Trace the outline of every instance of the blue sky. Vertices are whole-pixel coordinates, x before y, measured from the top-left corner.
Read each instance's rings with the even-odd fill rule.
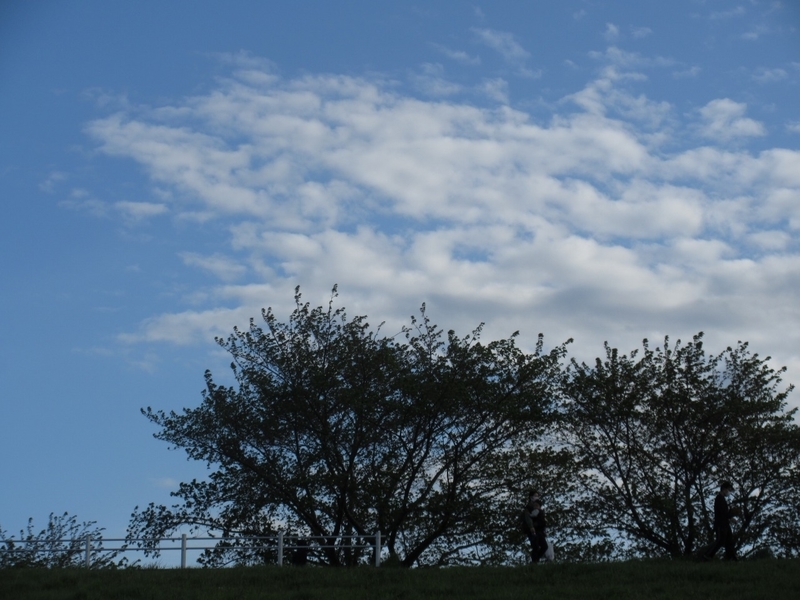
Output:
[[[435,322],[465,333],[483,321],[487,340],[520,331],[521,344],[532,346],[540,330],[551,345],[573,336],[572,355],[588,359],[601,354],[603,341],[630,351],[643,339],[687,338],[702,329],[715,353],[740,339],[789,369],[785,380],[800,382],[800,102],[800,5],[789,1],[729,0],[505,2],[248,1],[12,2],[0,4],[0,336],[0,425],[0,525],[9,532],[64,510],[122,535],[134,505],[167,501],[177,482],[206,472],[154,438],[140,407],[177,409],[198,404],[206,367],[225,379],[227,360],[212,341],[270,306],[287,316],[296,284],[313,303],[323,303],[338,282],[341,304],[394,332],[425,301]]]

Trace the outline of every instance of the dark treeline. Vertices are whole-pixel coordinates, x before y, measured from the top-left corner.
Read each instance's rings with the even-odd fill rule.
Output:
[[[329,306],[313,308],[296,293],[296,309],[285,323],[267,309],[262,321],[219,342],[231,355],[235,385],[218,385],[209,371],[201,404],[178,413],[146,409],[144,415],[159,427],[156,437],[208,464],[209,478],[180,484],[173,507],[152,505],[133,511],[129,538],[164,538],[179,529],[225,536],[275,535],[279,531],[327,538],[337,547],[314,552],[314,560],[329,565],[361,564],[371,559],[367,551],[354,550],[336,536],[353,535],[369,538],[380,530],[389,561],[402,565],[513,564],[525,560],[523,535],[517,526],[518,513],[531,487],[541,490],[550,525],[549,534],[559,560],[613,560],[633,557],[692,556],[713,539],[711,504],[721,479],[733,481],[741,516],[733,525],[739,554],[799,555],[798,514],[800,431],[785,403],[791,387],[781,387],[780,373],[741,342],[717,355],[706,355],[701,333],[687,343],[669,343],[624,354],[609,346],[593,365],[568,359],[566,344],[545,352],[541,335],[532,353],[520,350],[515,337],[483,343],[479,329],[463,337],[436,328],[423,309],[398,336],[385,336],[362,317],[351,318],[334,305],[335,287]],[[200,558],[205,565],[251,564],[274,560],[275,545],[221,543]]]
[[[133,513],[129,531],[131,538],[167,536],[178,528],[236,536],[274,535],[280,530],[310,536],[381,535],[391,561],[403,565],[506,564],[524,561],[522,533],[516,525],[518,512],[531,486],[541,490],[559,560],[609,560],[633,557],[692,556],[712,540],[711,502],[722,478],[735,483],[741,516],[734,525],[738,552],[796,556],[800,550],[797,503],[800,431],[785,403],[791,387],[780,388],[780,375],[744,343],[707,356],[700,333],[690,342],[649,346],[625,355],[610,347],[591,365],[568,359],[566,343],[545,353],[541,336],[533,352],[522,352],[515,336],[484,344],[479,329],[464,337],[436,328],[423,309],[398,336],[385,336],[362,317],[348,319],[343,308],[334,307],[335,289],[328,307],[313,308],[296,293],[296,309],[284,323],[269,310],[263,311],[263,319],[219,342],[233,357],[234,386],[217,385],[209,371],[201,405],[178,414],[145,409],[144,415],[161,428],[156,436],[210,466],[208,479],[180,484],[173,507],[151,505]],[[207,565],[272,561],[275,546],[221,544],[200,559]],[[371,558],[338,541],[338,547],[317,552],[315,560],[332,565],[363,563]]]

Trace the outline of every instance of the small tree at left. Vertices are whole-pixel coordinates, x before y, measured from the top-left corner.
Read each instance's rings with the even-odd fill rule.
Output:
[[[0,526],[0,568],[15,568],[26,567],[49,568],[77,567],[85,564],[86,537],[91,536],[91,567],[96,568],[109,568],[127,566],[127,559],[116,560],[118,552],[105,550],[102,543],[102,534],[104,528],[96,526],[96,522],[92,521],[79,523],[76,516],[65,513],[59,516],[51,513],[46,527],[37,533],[31,517],[25,530],[20,530],[19,537],[10,536]]]

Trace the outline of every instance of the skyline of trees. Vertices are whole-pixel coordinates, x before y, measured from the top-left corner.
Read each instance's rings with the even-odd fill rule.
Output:
[[[593,561],[645,557],[691,557],[712,540],[713,497],[723,478],[734,482],[743,516],[733,525],[738,549],[745,555],[800,556],[799,518],[796,499],[800,486],[800,428],[786,402],[793,386],[782,386],[781,375],[742,341],[718,354],[707,354],[701,332],[687,343],[644,344],[626,355],[606,343],[604,356],[589,365],[568,357],[569,340],[546,352],[541,334],[532,352],[520,350],[516,335],[486,343],[481,340],[482,324],[464,337],[434,326],[424,306],[396,336],[386,336],[363,316],[348,318],[334,287],[328,305],[312,308],[295,289],[295,309],[285,322],[267,308],[260,321],[217,341],[232,357],[233,386],[219,385],[209,370],[200,405],[177,413],[142,408],[143,415],[160,428],[154,436],[209,466],[208,478],[181,483],[173,493],[176,504],[135,507],[128,530],[128,545],[158,556],[157,539],[182,531],[234,538],[277,535],[279,531],[324,538],[327,547],[313,551],[313,561],[336,567],[373,562],[370,551],[354,548],[342,535],[368,542],[380,530],[387,561],[403,566],[517,564],[525,560],[524,539],[515,522],[529,488],[541,489],[557,559]],[[202,565],[260,564],[276,560],[276,544],[242,539],[241,545],[222,541],[199,558]]]

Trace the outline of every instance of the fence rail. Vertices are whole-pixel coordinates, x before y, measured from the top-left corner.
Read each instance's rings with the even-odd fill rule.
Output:
[[[83,546],[84,564],[88,569],[92,567],[92,552],[113,553],[123,552],[154,551],[152,547],[130,547],[126,543],[137,542],[157,543],[157,552],[181,550],[181,568],[187,568],[187,552],[191,550],[213,550],[216,545],[189,545],[190,542],[246,542],[250,541],[273,542],[277,550],[277,565],[283,567],[286,550],[312,549],[305,541],[317,541],[313,548],[322,549],[374,549],[374,566],[380,567],[381,533],[377,532],[371,536],[349,535],[321,536],[288,535],[281,532],[276,536],[206,537],[190,537],[183,533],[181,537],[161,538],[95,538],[90,535],[77,539],[49,540],[45,542],[38,540],[17,540],[13,539],[1,540],[0,552],[29,552],[28,548],[18,548],[17,545],[37,545],[50,548],[57,544],[67,544],[72,548]],[[351,544],[344,546],[327,543],[331,540],[349,540]],[[161,542],[180,542],[180,546],[160,547]],[[104,542],[126,544],[119,547],[103,547]],[[362,539],[362,543],[353,543]],[[374,540],[374,544],[367,541]]]

